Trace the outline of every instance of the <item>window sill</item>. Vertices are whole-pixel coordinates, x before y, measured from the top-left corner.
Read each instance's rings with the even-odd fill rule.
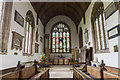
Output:
[[[95,55],[96,54],[106,53],[110,53],[109,49],[105,49],[107,50],[102,50],[96,51]]]

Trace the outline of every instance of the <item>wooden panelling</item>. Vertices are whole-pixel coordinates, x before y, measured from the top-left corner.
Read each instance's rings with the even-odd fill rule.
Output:
[[[87,72],[92,76],[95,78],[101,78],[100,72],[100,68],[93,67],[91,66],[87,66]]]
[[[41,80],[44,79],[48,80],[49,78],[49,69],[43,71],[39,71],[41,72],[37,74],[30,79],[30,80],[37,79],[39,80],[40,78]]]
[[[76,59],[76,48],[72,48],[72,57],[73,61],[76,61],[77,57]]]
[[[59,65],[68,65],[69,63],[69,59],[66,59],[62,58],[64,59],[61,58],[59,59],[55,59],[51,60],[53,61],[53,64],[57,65],[61,64]]]
[[[76,79],[79,80],[93,80],[93,79],[84,73],[82,71],[75,68],[74,67],[73,74],[73,78],[76,80]]]
[[[103,74],[104,78],[108,79],[109,80],[111,78],[112,79],[119,78],[120,80],[120,76],[117,75],[119,74],[115,74],[107,71],[103,71]]]
[[[46,49],[46,56],[48,59],[49,61],[50,57],[50,49]]]
[[[6,73],[12,72],[15,71],[17,67],[12,67],[12,68],[4,69],[4,70],[0,70],[0,73],[5,74]],[[0,75],[1,75],[1,74]]]
[[[14,71],[16,72],[10,72],[6,74],[2,75],[2,80],[8,80],[9,79],[14,80],[18,80],[19,78],[19,71]]]
[[[27,67],[29,68],[22,69],[22,76],[21,74],[22,78],[23,79],[29,78],[35,75],[35,66],[31,66],[33,67]]]
[[[4,74],[0,74],[0,80],[24,80],[25,79],[26,80],[33,79],[31,80],[36,79],[34,80],[38,79],[43,80],[48,80],[49,78],[49,69],[45,70],[43,70],[38,73],[37,67],[37,63],[35,59],[34,62],[34,66],[29,67],[25,68],[22,69],[22,67],[20,63],[20,61],[18,61],[18,63],[17,68],[11,68],[3,70],[6,72]],[[1,71],[3,71],[2,69]],[[6,73],[7,72],[9,73]]]
[[[77,78],[78,80],[84,80],[85,78],[86,80],[91,80],[90,76],[94,77],[95,79],[102,80],[104,79],[104,80],[111,80],[112,79],[112,80],[119,80],[120,79],[120,76],[117,74],[112,72],[109,72],[109,71],[103,71],[102,68],[98,67],[87,66],[87,73],[89,73],[89,75],[87,75],[86,74],[82,72],[82,70],[79,70],[80,69],[74,68],[73,74],[74,73],[74,76],[73,76],[75,80]],[[103,74],[103,77],[102,74]],[[90,76],[89,76],[90,75]],[[81,76],[81,77],[80,77]]]
[[[108,70],[107,71],[114,73],[119,74],[120,74],[120,68],[111,67],[107,66],[104,67]]]

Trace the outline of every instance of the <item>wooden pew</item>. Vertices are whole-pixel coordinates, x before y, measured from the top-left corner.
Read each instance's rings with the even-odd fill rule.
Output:
[[[45,80],[49,79],[49,69],[47,70],[42,71],[38,72],[37,70],[37,66],[36,62],[33,63],[36,63],[32,66],[25,68],[22,69],[20,63],[20,62],[19,60],[17,67],[14,72],[11,72],[3,74],[0,76],[0,79],[5,80],[11,79],[12,80],[24,80],[22,79],[28,80],[32,78],[32,80],[35,79],[41,80],[39,79]]]
[[[1,74],[0,75],[5,74],[11,72],[15,71],[17,67],[13,67],[11,68],[0,70],[0,72]]]
[[[32,67],[25,68],[21,70],[21,78],[24,79],[28,79],[35,75],[35,66],[30,66]]]
[[[76,68],[74,68],[73,72],[73,76],[74,80],[77,80],[75,79],[80,80],[95,80],[93,79],[89,76],[85,74],[85,73],[80,70],[79,70]]]
[[[109,66],[105,66],[105,67],[107,70],[108,71],[112,73],[119,74],[120,76],[120,68],[111,67]]]
[[[37,74],[32,77],[31,78],[30,80],[36,79],[37,80],[48,80],[49,78],[49,69],[45,70],[44,70]]]
[[[96,79],[100,79],[103,80],[103,79],[107,80],[114,79],[114,80],[118,79],[116,80],[120,79],[120,76],[117,74],[112,73],[108,71],[103,71],[105,70],[101,71],[100,67],[96,68],[97,67],[88,66],[87,64],[87,73],[88,73],[93,77]],[[79,70],[75,68],[74,67],[73,75],[74,73],[74,78],[77,78],[79,80],[83,79],[84,80],[88,80],[91,79],[89,80],[93,79],[87,75],[80,70]],[[102,75],[103,75],[103,76],[102,77]]]
[[[5,74],[1,76],[1,80],[10,80],[8,79],[14,80],[18,80],[19,78],[19,71],[13,71],[15,72],[10,72]]]
[[[92,76],[95,78],[101,78],[100,68],[98,68],[91,66],[87,65],[87,71],[85,72],[87,72]]]
[[[104,80],[110,80],[110,79],[114,79],[115,80],[117,79],[118,80],[119,79],[120,80],[120,75],[116,73],[116,71],[118,71],[116,67],[116,71],[110,71],[111,69],[109,69],[108,70],[105,68],[105,65],[104,62],[102,61],[101,66],[100,67],[93,67],[93,66],[89,66],[89,65],[87,65],[85,66],[85,71],[90,74],[91,77],[92,76],[94,79],[100,79],[100,80],[103,80],[104,79]],[[86,76],[87,75],[82,73],[82,71],[80,70],[77,71],[74,69],[74,77],[79,79],[81,76],[83,77],[85,75]],[[113,70],[113,69],[112,69]],[[115,73],[114,72],[115,72]],[[79,76],[80,76],[80,77]],[[88,78],[87,79],[88,79]],[[90,79],[90,78],[89,78]]]
[[[118,75],[107,71],[103,71],[103,76],[105,80],[113,79],[116,80],[114,79],[119,79],[120,80],[120,76],[118,76]]]

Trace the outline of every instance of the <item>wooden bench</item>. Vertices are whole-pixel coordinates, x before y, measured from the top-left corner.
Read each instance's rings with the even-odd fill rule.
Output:
[[[4,74],[15,71],[17,67],[13,67],[11,68],[0,70],[0,75]]]
[[[18,80],[19,78],[19,71],[13,71],[15,72],[11,72],[1,75],[0,78],[1,76],[1,80],[8,80],[9,79],[14,80]]]
[[[35,66],[33,66],[26,68],[22,69],[20,73],[21,79],[28,79],[35,75]]]
[[[74,73],[74,77],[79,79],[79,78],[81,79],[84,78],[86,80],[86,79],[90,79],[91,80],[91,78],[93,79],[101,79],[101,80],[105,79],[105,80],[110,80],[110,79],[120,79],[120,75],[116,73],[114,73],[114,71],[110,71],[111,69],[109,68],[109,70],[108,70],[104,67],[104,64],[102,62],[101,67],[93,67],[93,66],[86,65],[86,67],[85,67],[86,69],[85,69],[85,72],[89,73],[89,75],[84,74],[84,72],[82,70],[79,70],[77,68],[74,68],[73,74]],[[90,78],[90,77],[92,77]],[[112,69],[113,70],[113,69]],[[89,77],[88,76],[89,76]]]
[[[21,80],[25,79],[26,80],[33,79],[31,80],[36,79],[41,79],[46,80],[49,79],[49,69],[38,72],[36,68],[37,68],[35,63],[33,66],[32,66],[25,68],[22,69],[20,65],[20,62],[18,62],[18,65],[16,71],[12,72],[9,72],[1,75],[0,78],[3,80],[9,80],[7,79],[16,80]],[[44,78],[45,79],[43,79],[43,78]]]
[[[120,68],[111,67],[109,66],[105,66],[105,67],[107,70],[108,71],[112,73],[119,74],[120,76]]]
[[[87,79],[94,80],[89,76],[85,74],[85,73],[80,70],[79,70],[76,68],[74,68],[73,72],[73,76],[74,80],[77,80],[75,79],[80,80],[89,80]]]
[[[101,72],[100,68],[95,67],[87,65],[87,71],[85,72],[87,72],[92,76],[95,78],[99,78],[97,79],[101,78],[101,74],[100,70]]]
[[[49,69],[45,70],[42,71],[38,74],[32,77],[32,80],[34,79],[47,80],[49,79]]]

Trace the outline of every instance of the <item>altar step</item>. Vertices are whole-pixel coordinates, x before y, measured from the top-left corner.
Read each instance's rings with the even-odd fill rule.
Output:
[[[55,65],[53,66],[52,67],[52,71],[51,69],[49,73],[50,75],[50,80],[65,80],[63,79],[68,80],[66,79],[70,80],[71,79],[72,80],[73,76],[73,70],[71,70],[69,69],[73,67],[69,65]]]

